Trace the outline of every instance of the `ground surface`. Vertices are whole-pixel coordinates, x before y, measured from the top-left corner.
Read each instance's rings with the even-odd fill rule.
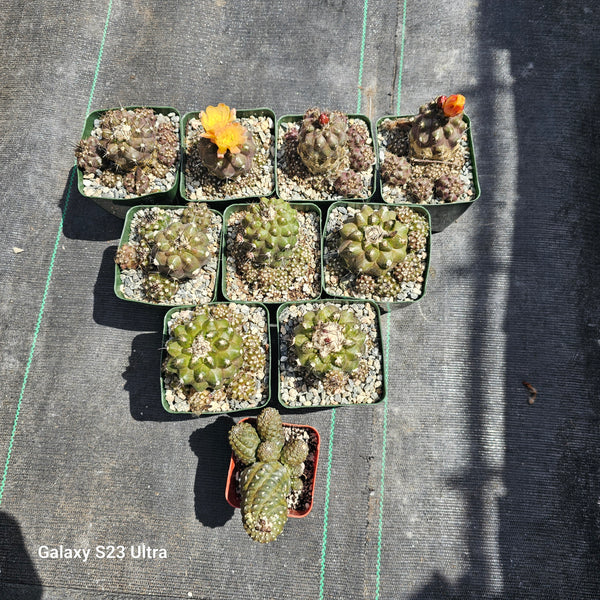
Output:
[[[19,600],[166,598],[239,599],[595,599],[600,597],[600,462],[598,447],[600,356],[598,152],[598,7],[594,2],[389,1],[303,0],[285,3],[232,0],[29,2],[0,0],[0,176],[2,201],[0,291],[1,352],[0,443],[0,598]],[[163,310],[120,301],[112,294],[113,257],[123,222],[76,193],[72,153],[88,110],[132,104],[171,105],[183,113],[222,101],[239,108],[270,107],[278,115],[298,113],[313,105],[366,114],[374,120],[386,114],[408,114],[432,96],[463,92],[472,122],[482,194],[473,207],[433,239],[432,267],[426,298],[383,320],[390,361],[387,402],[373,407],[288,412],[285,419],[317,427],[323,441],[314,508],[307,518],[290,521],[278,542],[263,546],[253,543],[242,530],[239,513],[224,502],[230,417],[172,418],[160,407],[158,375]],[[43,558],[43,546],[92,549],[89,560]],[[166,549],[167,559],[132,558],[130,546]],[[96,546],[125,546],[125,558],[99,558]],[[532,405],[523,380],[539,390]]]

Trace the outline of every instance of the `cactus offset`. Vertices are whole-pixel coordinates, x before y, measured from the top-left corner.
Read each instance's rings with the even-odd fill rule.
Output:
[[[280,264],[289,256],[296,245],[299,226],[297,210],[287,202],[277,198],[261,198],[260,202],[250,205],[242,221],[243,232],[242,236],[245,242],[251,246],[250,254],[252,261],[257,264],[272,265]]]
[[[317,311],[307,311],[294,331],[293,346],[299,364],[318,376],[322,376],[336,369],[349,373],[358,368],[360,360],[365,350],[366,334],[361,330],[360,325],[354,313],[349,309],[341,309],[333,305],[325,305]]]
[[[165,363],[165,370],[177,375],[183,384],[191,386],[198,391],[208,389],[217,390],[233,380],[243,363],[243,338],[230,323],[227,319],[217,319],[210,316],[209,309],[199,311],[191,320],[175,326],[165,347],[169,357]]]
[[[311,108],[305,112],[298,134],[298,154],[305,165],[312,174],[335,173],[338,169],[347,152],[347,117],[343,113],[335,111],[322,111],[318,108]]]
[[[465,184],[460,176],[456,173],[449,173],[439,177],[434,183],[435,195],[444,202],[456,202],[465,191]]]
[[[382,180],[389,185],[394,186],[401,186],[406,184],[410,178],[412,171],[412,167],[406,157],[397,155],[390,152],[385,151],[384,155],[384,159],[381,165],[380,170]]]
[[[346,198],[359,197],[363,191],[363,183],[361,175],[353,170],[351,169],[341,172],[340,175],[335,180],[333,185],[336,192]]]
[[[376,210],[365,204],[350,220],[343,225],[340,231],[340,243],[338,249],[338,254],[353,273],[381,276],[406,257],[408,226],[397,220],[395,212],[384,207]]]
[[[304,462],[308,458],[309,447],[305,441],[297,438],[292,438],[284,445],[285,435],[280,415],[275,408],[266,408],[258,415],[255,426],[247,421],[240,422],[231,429],[229,435],[230,444],[237,460],[245,466],[240,475],[240,487],[242,522],[245,530],[253,540],[263,543],[271,542],[280,535],[288,518],[288,507],[287,498],[291,491],[301,491],[304,484],[301,478],[304,472]]]
[[[450,158],[467,127],[467,123],[463,119],[464,96],[454,95],[448,98],[442,96],[420,107],[419,114],[415,116],[409,135],[409,140],[411,155],[419,159],[438,160],[444,161]]]

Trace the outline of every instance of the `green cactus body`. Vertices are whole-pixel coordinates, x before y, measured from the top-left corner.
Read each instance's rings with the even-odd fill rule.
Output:
[[[218,157],[218,146],[208,138],[200,137],[190,150],[191,155],[196,153],[202,163],[206,168],[210,174],[220,179],[232,179],[242,175],[250,171],[252,167],[252,162],[256,148],[252,138],[252,135],[247,129],[244,135],[244,139],[239,152],[233,153],[228,150],[223,157]]]
[[[232,427],[229,433],[229,443],[236,457],[245,465],[250,465],[256,461],[256,451],[261,441],[255,428],[248,421],[241,421]]]
[[[182,223],[193,223],[202,230],[208,229],[212,223],[212,213],[207,204],[198,202],[190,202],[183,210],[180,219]]]
[[[282,422],[280,414],[275,408],[267,407],[257,416],[256,428],[261,439],[265,441],[273,441],[279,443],[281,448],[285,440]]]
[[[329,112],[315,108],[311,108],[304,114],[298,135],[298,153],[302,161],[311,173],[315,174],[332,173],[336,172],[347,153],[347,131],[348,127],[347,118],[343,113],[335,111]]]
[[[409,141],[411,153],[415,158],[434,160],[446,160],[450,157],[457,146],[458,142],[467,128],[467,124],[463,119],[463,113],[450,117],[446,116],[440,104],[437,99],[420,107],[419,114],[415,116],[409,135]]]
[[[277,461],[263,462],[259,461],[249,466],[242,472],[240,481],[242,522],[245,530],[253,540],[263,543],[273,541],[282,531],[288,517],[287,513],[288,509],[286,498],[291,489],[291,479],[289,471],[284,465]]]
[[[208,261],[211,255],[209,238],[193,223],[185,223],[175,222],[155,234],[153,241],[154,246],[152,251],[154,263],[160,272],[178,280],[194,277],[198,272]]]
[[[295,439],[285,445],[281,452],[280,461],[292,468],[300,466],[307,458],[309,450],[307,442],[301,439]]]
[[[289,256],[296,245],[299,228],[297,210],[287,202],[278,198],[261,198],[260,202],[250,205],[247,210],[242,222],[244,241],[251,245],[252,262],[259,264],[274,265],[279,264]]]
[[[166,276],[159,273],[149,273],[143,283],[143,288],[146,298],[154,302],[161,304],[166,304],[170,302],[179,289],[178,283],[174,280]]]
[[[332,305],[327,305],[316,311],[310,311],[306,312],[301,322],[295,327],[293,345],[299,364],[307,368],[318,376],[322,376],[335,369],[349,373],[358,368],[361,356],[364,354],[366,334],[362,331],[356,317],[352,311],[347,309],[341,309]]]
[[[340,243],[338,249],[338,253],[349,269],[355,273],[380,276],[386,273],[396,264],[405,258],[407,249],[408,226],[398,221],[394,212],[384,207],[376,210],[366,204],[346,223],[342,227],[340,231]]]
[[[196,315],[192,320],[175,326],[166,345],[166,350],[169,356],[165,364],[166,371],[177,374],[183,384],[191,386],[198,391],[209,389],[216,390],[221,388],[235,377],[243,362],[243,339],[226,319],[215,319],[210,317],[207,310]]]

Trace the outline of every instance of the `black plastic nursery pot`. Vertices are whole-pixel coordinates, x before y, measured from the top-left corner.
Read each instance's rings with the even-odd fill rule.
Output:
[[[236,119],[247,118],[252,116],[259,117],[266,117],[270,118],[273,124],[271,128],[271,135],[273,156],[271,154],[272,166],[272,184],[268,189],[258,190],[254,193],[249,195],[226,195],[210,197],[210,196],[194,199],[190,198],[190,191],[186,183],[186,163],[187,159],[186,154],[186,134],[187,126],[190,120],[199,118],[200,111],[186,113],[182,118],[180,130],[182,138],[182,148],[181,175],[179,183],[179,190],[181,198],[187,202],[222,202],[241,201],[260,196],[268,196],[272,195],[275,189],[275,152],[276,146],[275,125],[276,119],[275,114],[271,109],[262,107],[251,109],[236,109]]]
[[[90,199],[110,213],[120,218],[124,219],[129,209],[133,206],[145,204],[172,204],[178,189],[181,158],[181,124],[179,131],[179,139],[180,155],[175,173],[175,178],[172,186],[167,191],[159,191],[121,199],[86,195],[84,182],[85,180],[83,171],[77,167],[77,174],[78,190],[81,195]],[[110,110],[116,110],[111,108],[92,111],[87,117],[81,138],[87,138],[94,128],[94,121]],[[171,107],[139,106],[120,107],[129,110],[140,108],[150,108],[159,114],[165,115],[174,114],[179,117],[179,112]]]
[[[471,122],[470,118],[464,113],[463,119],[468,125],[466,132],[471,165],[472,179],[472,195],[470,200],[466,201],[459,201],[451,203],[431,204],[413,204],[409,202],[397,203],[415,206],[424,206],[429,212],[431,216],[431,229],[433,233],[440,232],[459,218],[465,211],[469,209],[480,196],[480,191],[473,140]],[[378,178],[382,197],[385,201],[385,195],[383,183],[381,180],[380,169],[382,147],[379,142],[379,134],[382,122],[388,119],[394,119],[407,118],[414,115],[398,115],[394,116],[385,116],[379,119],[376,125],[377,154]]]
[[[363,299],[375,302],[383,313],[395,310],[399,308],[411,305],[421,300],[426,295],[427,281],[431,257],[431,247],[432,243],[431,228],[431,218],[428,209],[421,205],[411,205],[407,205],[412,210],[426,217],[429,224],[429,234],[427,240],[426,251],[425,268],[423,274],[422,291],[418,298],[396,301],[380,301],[369,298]],[[329,233],[330,218],[333,211],[340,206],[347,207],[353,207],[359,209],[367,203],[362,202],[336,202],[331,205],[328,210],[322,238],[322,250],[321,254],[322,266],[321,270],[323,295],[327,297],[346,300],[356,300],[361,298],[354,296],[348,296],[337,292],[327,285],[326,276],[326,271],[327,237]],[[369,206],[376,209],[385,207],[390,210],[400,206],[384,203],[368,203]]]
[[[186,411],[173,409],[167,399],[167,388],[163,374],[162,365],[167,357],[166,344],[169,338],[169,322],[175,313],[181,311],[193,310],[196,307],[192,305],[186,306],[180,306],[171,308],[165,315],[163,325],[163,337],[161,349],[161,369],[160,374],[161,402],[165,411],[171,414],[193,416],[199,417],[220,414],[231,414],[241,412],[255,411],[265,407],[269,403],[271,396],[271,382],[270,373],[272,357],[271,356],[271,331],[269,317],[269,313],[266,307],[260,303],[252,303],[251,306],[263,310],[265,315],[267,340],[266,345],[266,357],[267,363],[265,368],[266,374],[266,390],[261,402],[254,406],[247,407],[247,406],[228,410],[195,412],[190,410]],[[214,302],[204,306],[211,306],[219,304],[230,304],[241,305],[241,303],[229,302]]]
[[[224,209],[223,216],[223,231],[221,261],[221,294],[226,300],[230,300],[238,302],[253,302],[258,301],[264,304],[269,308],[270,312],[274,312],[272,309],[280,304],[283,300],[268,300],[263,298],[252,300],[232,299],[230,293],[227,288],[227,240],[228,222],[231,215],[248,207],[249,203],[230,204]],[[322,214],[321,209],[316,205],[312,203],[302,202],[290,202],[290,204],[300,211],[309,211],[318,214],[319,230],[319,252],[322,252],[322,224],[321,226]],[[306,300],[316,299],[321,296],[322,286],[319,282],[319,290],[317,294],[306,298]],[[321,264],[315,265],[322,270],[322,261]],[[319,280],[322,281],[322,272]],[[301,299],[297,301],[302,301],[305,299]]]
[[[288,510],[288,516],[292,518],[302,518],[307,516],[311,512],[314,501],[315,488],[320,446],[320,437],[318,431],[312,426],[286,423],[282,423],[284,428],[291,427],[304,430],[309,434],[314,450],[314,457],[311,468],[304,473],[310,490],[308,502],[303,508],[297,509],[292,508]],[[234,508],[241,508],[241,499],[238,487],[240,474],[243,468],[232,453],[229,466],[225,491],[225,496],[228,503]],[[254,424],[257,420],[252,417],[247,417],[240,421],[248,421]]]
[[[378,404],[384,401],[387,397],[386,366],[381,325],[381,314],[376,302],[369,300],[358,300],[354,299],[346,300],[322,298],[314,301],[287,303],[281,304],[277,311],[276,329],[278,333],[278,352],[277,361],[278,387],[278,402],[286,408],[297,410],[308,409],[368,406]],[[371,333],[373,344],[373,348],[377,347],[377,358],[380,362],[379,369],[369,369],[369,376],[381,375],[381,387],[379,392],[372,392],[378,396],[367,402],[345,402],[336,400],[336,392],[317,391],[309,386],[302,370],[292,363],[294,359],[292,349],[288,343],[289,332],[284,334],[286,327],[283,317],[285,312],[289,309],[302,311],[302,306],[307,305],[307,310],[318,310],[318,307],[330,304],[342,307],[350,305],[366,305],[372,308],[374,315],[374,321]],[[285,400],[284,394],[293,389],[297,390],[307,386],[307,391],[314,396],[322,395],[323,402],[304,404],[295,404]],[[300,314],[289,318],[290,326],[298,324]],[[366,393],[366,385],[362,383],[358,386]]]
[[[185,207],[170,205],[139,205],[131,208],[127,211],[121,236],[119,243],[119,248],[129,242],[131,235],[132,221],[136,213],[142,210],[156,208],[171,211],[180,210]],[[136,299],[126,296],[123,291],[123,285],[122,272],[120,266],[115,263],[114,291],[116,296],[122,300],[147,305],[165,307],[171,307],[184,304],[183,302],[159,303],[141,299]],[[219,277],[220,259],[221,252],[223,245],[223,228],[221,222],[221,228],[218,238],[218,249],[215,263],[213,287],[210,297],[206,297],[206,302],[215,301],[217,294]],[[214,209],[210,209],[211,212],[222,218],[220,212]]]
[[[275,194],[279,197],[286,200],[300,200],[300,198],[290,196],[282,195],[281,182],[278,165],[278,151],[280,144],[280,131],[281,125],[288,123],[298,123],[302,121],[304,115],[298,114],[292,115],[284,115],[277,120],[276,132],[275,187]],[[373,145],[373,151],[376,155],[376,143],[371,121],[366,115],[346,113],[349,119],[359,119],[365,122],[367,126]],[[367,202],[373,197],[376,191],[377,183],[377,160],[375,160],[369,193],[365,198],[354,198],[355,201]],[[336,200],[341,200],[345,198],[338,196],[334,199],[324,198],[307,198],[306,200],[313,202],[321,202],[330,203]]]

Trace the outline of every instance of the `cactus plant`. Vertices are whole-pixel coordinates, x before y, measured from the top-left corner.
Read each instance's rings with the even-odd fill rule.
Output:
[[[181,323],[175,326],[166,345],[166,351],[169,356],[164,365],[166,371],[176,374],[183,384],[191,386],[198,391],[219,389],[234,378],[243,363],[243,339],[227,319],[213,318],[207,309],[198,311],[193,318],[185,323]]]
[[[340,230],[340,241],[338,249],[338,253],[349,269],[358,274],[381,276],[406,257],[408,226],[397,219],[395,212],[384,207],[376,210],[365,204]]]
[[[229,440],[234,456],[245,468],[241,471],[239,484],[241,500],[242,523],[245,530],[252,539],[261,543],[271,542],[280,535],[288,518],[288,497],[293,489],[297,492],[303,488],[304,484],[301,478],[304,471],[304,462],[308,459],[309,447],[305,440],[290,438],[287,442],[282,422],[278,410],[271,408],[266,408],[258,415],[255,426],[246,420],[235,425],[229,432]]]
[[[461,177],[456,173],[448,173],[441,176],[434,182],[435,195],[445,202],[456,202],[465,191],[465,185]]]
[[[318,376],[323,376],[331,371],[336,370],[349,373],[358,368],[361,356],[364,352],[366,336],[352,311],[341,309],[333,305],[325,305],[317,311],[307,311],[298,325],[294,329],[293,347],[299,364]]]
[[[212,175],[220,179],[232,179],[250,171],[256,148],[250,132],[236,118],[236,111],[221,102],[217,107],[208,106],[206,110],[201,112],[200,118],[204,131],[189,150],[191,156],[197,155],[200,161]]]
[[[412,170],[411,164],[405,156],[399,156],[390,152],[386,151],[384,153],[384,159],[381,165],[380,170],[382,180],[388,184],[394,186],[401,186],[406,184],[409,180],[411,176]]]
[[[106,111],[100,115],[97,125],[90,136],[81,140],[77,145],[75,151],[78,167],[88,174],[95,174],[101,170],[100,183],[108,187],[118,187],[122,185],[131,195],[143,195],[151,189],[153,178],[163,179],[177,161],[179,149],[179,139],[172,123],[165,117],[160,116],[150,108],[140,108],[130,109],[120,108]]]
[[[242,224],[244,241],[250,246],[251,259],[253,263],[272,265],[279,264],[289,256],[296,245],[299,226],[297,210],[287,202],[277,198],[261,198],[260,202],[250,205],[243,218]]]
[[[347,115],[337,111],[322,111],[318,108],[312,108],[305,111],[298,135],[298,153],[301,159],[310,172],[314,174],[335,173],[338,169],[346,154],[347,140]]]
[[[363,183],[361,175],[352,169],[350,169],[340,173],[333,185],[336,192],[346,198],[359,197],[363,189]]]
[[[174,222],[155,234],[153,241],[153,248],[152,252],[153,262],[161,273],[168,275],[172,278],[178,280],[194,277],[199,271],[203,265],[207,263],[211,255],[210,244],[207,236],[193,223]]]
[[[458,142],[467,128],[467,124],[463,119],[464,95],[453,95],[449,97],[441,96],[419,108],[419,114],[415,116],[409,134],[409,143],[412,156],[420,159],[439,160],[446,160],[450,157],[457,146]]]

